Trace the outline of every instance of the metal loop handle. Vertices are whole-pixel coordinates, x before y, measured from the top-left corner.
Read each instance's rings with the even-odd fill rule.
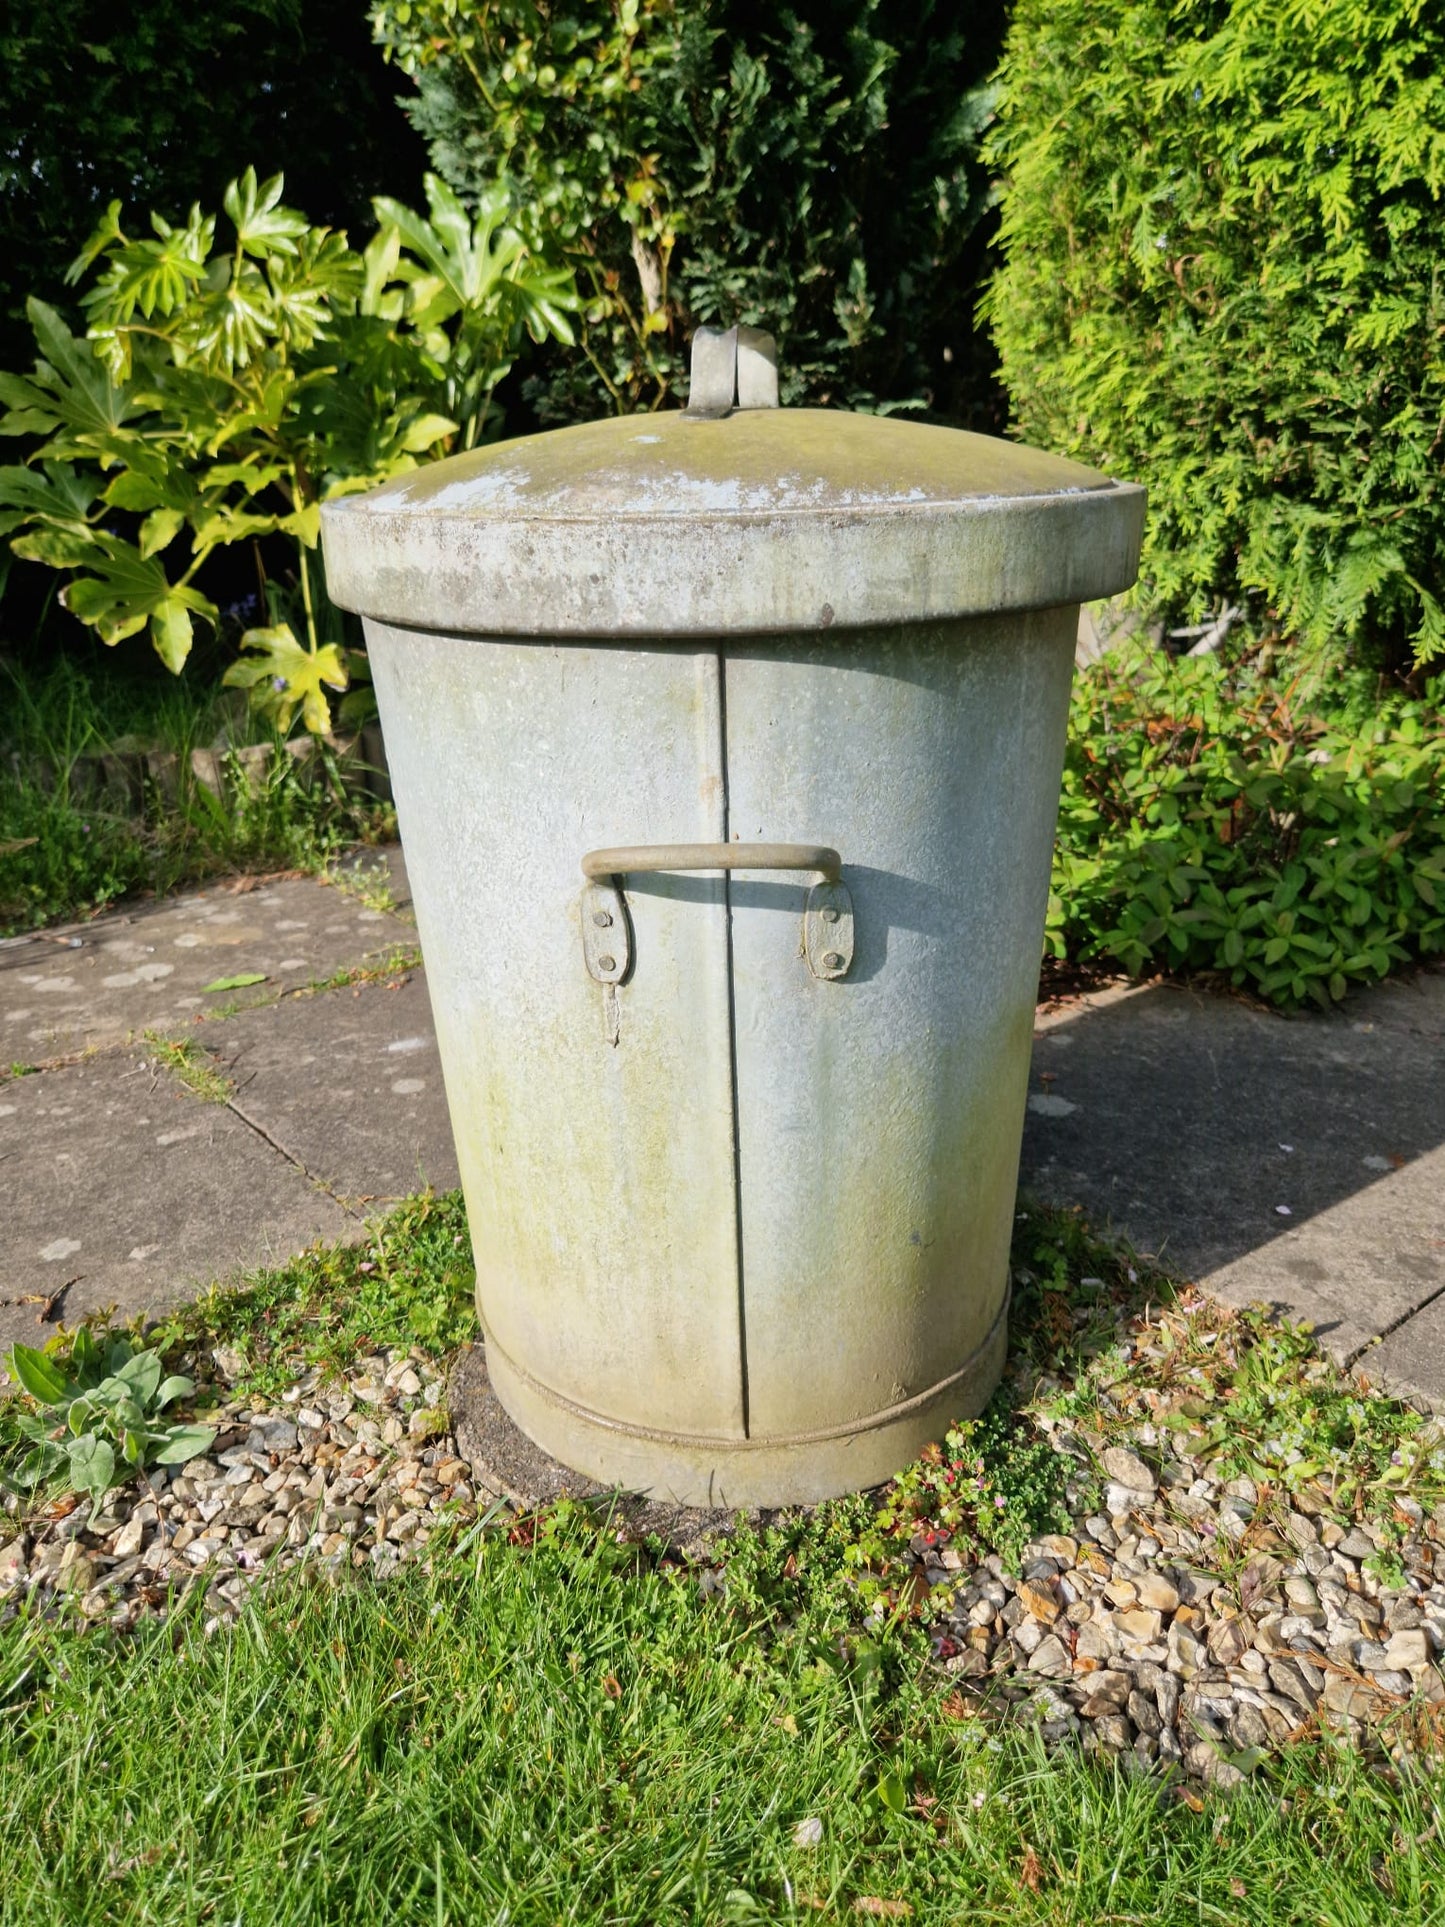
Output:
[[[778,409],[779,394],[775,337],[763,331],[740,325],[726,331],[700,326],[693,335],[689,392],[684,417],[694,420],[720,420],[736,410]]]
[[[841,856],[832,847],[802,844],[739,843],[665,844],[608,848],[588,852],[582,859],[583,874],[592,882],[628,874],[709,870],[797,870],[815,872],[826,882],[837,883],[841,875]]]
[[[854,922],[851,895],[842,880],[839,851],[824,845],[738,842],[625,846],[590,851],[581,859],[585,882],[580,908],[584,960],[590,977],[603,987],[607,1041],[616,1046],[620,1035],[620,1010],[616,988],[627,981],[633,968],[633,932],[621,881],[624,875],[676,871],[805,871],[819,878],[808,890],[804,911],[802,952],[815,979],[834,982],[848,973],[854,953]]]

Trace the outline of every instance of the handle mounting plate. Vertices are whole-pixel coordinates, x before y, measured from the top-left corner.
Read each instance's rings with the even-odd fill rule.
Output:
[[[592,881],[583,888],[580,905],[584,955],[588,974],[599,984],[615,986],[625,981],[631,967],[633,950],[629,915],[621,890],[614,884]]]
[[[853,907],[850,893],[842,881],[822,881],[809,890],[804,911],[804,951],[811,973],[820,980],[835,981],[845,977],[853,961],[855,943]]]

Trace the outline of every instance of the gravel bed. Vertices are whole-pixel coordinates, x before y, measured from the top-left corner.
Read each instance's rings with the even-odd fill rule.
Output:
[[[1319,1512],[1264,1506],[1248,1477],[1217,1483],[1187,1458],[1165,1457],[1157,1471],[1126,1446],[1097,1447],[1065,1432],[1058,1448],[1095,1459],[1106,1480],[1104,1508],[1068,1533],[1043,1537],[1027,1547],[1016,1576],[994,1555],[975,1567],[922,1535],[912,1542],[918,1574],[942,1608],[933,1625],[935,1655],[958,1683],[960,1714],[1003,1709],[1038,1720],[1045,1738],[1148,1763],[1171,1763],[1216,1786],[1234,1787],[1269,1753],[1310,1732],[1332,1727],[1400,1758],[1413,1751],[1438,1751],[1445,1729],[1441,1655],[1445,1645],[1445,1521],[1426,1517],[1408,1496],[1395,1501],[1410,1529],[1397,1555],[1406,1572],[1402,1587],[1385,1586],[1366,1565],[1380,1552],[1374,1531]]]
[[[0,1547],[0,1598],[27,1588],[33,1605],[127,1628],[143,1616],[164,1617],[203,1588],[211,1629],[237,1617],[248,1592],[263,1576],[307,1560],[333,1571],[346,1565],[385,1573],[424,1549],[442,1513],[465,1520],[475,1517],[478,1502],[470,1467],[458,1454],[443,1411],[444,1387],[433,1360],[394,1351],[361,1360],[341,1381],[312,1372],[283,1394],[279,1405],[251,1397],[229,1398],[205,1416],[219,1428],[208,1454],[174,1470],[152,1469],[140,1486],[116,1492],[92,1525],[88,1503],[62,1500]],[[222,1349],[214,1357],[223,1376],[234,1363]]]
[[[1333,1517],[1306,1498],[1263,1504],[1248,1477],[1218,1482],[1190,1456],[1139,1452],[1058,1426],[1053,1443],[1105,1482],[1102,1510],[1029,1546],[1016,1575],[997,1556],[966,1563],[941,1534],[914,1538],[915,1591],[927,1594],[935,1657],[952,1680],[957,1714],[1036,1720],[1045,1738],[1147,1765],[1168,1764],[1222,1789],[1237,1785],[1269,1752],[1327,1727],[1401,1757],[1439,1748],[1445,1732],[1445,1522],[1403,1495],[1395,1501],[1406,1539],[1390,1551],[1404,1569],[1403,1585],[1386,1586],[1369,1566],[1381,1551],[1371,1527]],[[311,1372],[275,1402],[232,1396],[211,1414],[220,1429],[207,1456],[120,1493],[91,1525],[88,1504],[63,1500],[14,1531],[0,1519],[0,1602],[28,1590],[31,1607],[124,1627],[177,1610],[202,1588],[209,1630],[235,1619],[254,1584],[299,1562],[386,1572],[423,1552],[442,1514],[466,1522],[491,1502],[447,1427],[444,1386],[434,1360],[398,1352],[363,1359],[340,1381]],[[699,1563],[704,1593],[726,1585],[725,1566]],[[232,1362],[221,1349],[215,1363],[224,1377]]]

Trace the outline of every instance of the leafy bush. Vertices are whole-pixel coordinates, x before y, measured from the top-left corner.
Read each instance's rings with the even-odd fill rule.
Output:
[[[1420,0],[1354,0],[1324,7],[1288,0],[1017,0],[1002,68],[999,119],[987,152],[1008,177],[1001,231],[1003,262],[985,303],[1018,428],[1024,436],[1147,483],[1151,493],[1142,588],[1160,608],[1198,618],[1213,599],[1256,590],[1283,631],[1322,649],[1353,637],[1378,645],[1395,665],[1445,653],[1445,529],[1439,451],[1445,408],[1445,203],[1445,14]]]
[[[213,1426],[161,1423],[161,1414],[176,1398],[187,1398],[196,1390],[191,1378],[166,1374],[159,1349],[134,1350],[125,1338],[108,1337],[104,1349],[84,1327],[75,1335],[67,1365],[27,1346],[14,1345],[7,1364],[11,1377],[42,1408],[43,1414],[21,1413],[14,1422],[31,1447],[13,1477],[17,1487],[32,1488],[54,1481],[91,1498],[93,1517],[112,1487],[146,1465],[180,1465],[206,1451],[216,1435]]]
[[[980,255],[975,227],[990,195],[975,149],[989,99],[983,84],[1001,39],[1002,5],[971,9],[966,33],[936,0],[802,0],[783,8],[720,0],[374,0],[376,38],[419,89],[410,111],[440,174],[470,199],[505,169],[520,207],[535,208],[575,269],[588,301],[576,353],[551,356],[532,393],[544,421],[658,405],[676,389],[686,340],[697,323],[762,324],[778,334],[784,398],[871,406],[909,401],[960,413],[993,394],[974,361],[967,306]]]
[[[363,253],[281,203],[282,177],[259,184],[251,168],[224,195],[231,238],[218,246],[216,219],[195,208],[181,228],[152,216],[153,237],[126,233],[115,202],[72,270],[101,269],[84,301],[89,337],[77,340],[52,308],[34,298],[28,306],[41,355],[30,378],[0,374],[0,434],[38,438],[26,465],[0,469],[0,530],[17,556],[72,573],[62,594],[67,609],[111,645],[146,628],[161,660],[178,673],[191,649],[196,620],[214,625],[219,610],[197,581],[215,550],[280,535],[298,563],[304,645],[277,614],[241,639],[257,659],[233,665],[225,680],[254,689],[285,732],[298,708],[312,731],[330,727],[325,687],[345,688],[349,669],[337,643],[321,641],[309,557],[318,542],[321,500],[369,486],[453,444],[469,446],[486,432],[493,393],[522,333],[571,335],[565,311],[576,303],[568,274],[545,264],[506,220],[507,193],[493,186],[473,219],[441,181],[428,177],[429,220],[388,199],[376,203],[382,227]]]
[[[364,9],[353,0],[241,0],[224,7],[195,6],[188,0],[46,0],[43,6],[12,4],[0,12],[0,367],[14,367],[27,353],[26,295],[57,296],[78,238],[91,230],[113,196],[121,196],[131,210],[213,204],[235,171],[237,154],[253,157],[263,175],[281,171],[305,183],[313,217],[335,228],[366,220],[373,194],[402,192],[421,175],[425,151],[394,101],[390,77],[372,49]]]
[[[1047,947],[1057,957],[1116,960],[1133,974],[1152,969],[1212,970],[1280,1005],[1338,1000],[1350,983],[1376,980],[1396,966],[1445,949],[1445,723],[1424,704],[1379,693],[1364,677],[1335,683],[1326,702],[1306,702],[1295,689],[1248,669],[1233,672],[1210,660],[1179,662],[1157,655],[1140,660],[1105,659],[1076,682],[1048,920]]]

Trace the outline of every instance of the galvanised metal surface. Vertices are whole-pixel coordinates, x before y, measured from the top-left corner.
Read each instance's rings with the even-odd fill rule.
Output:
[[[433,637],[367,625],[471,1222],[490,1372],[504,1403],[544,1448],[593,1475],[708,1504],[801,1501],[885,1478],[953,1418],[979,1410],[1002,1365],[1008,1246],[1074,631],[1068,610],[795,639],[717,653]],[[790,831],[841,851],[857,945],[846,977],[820,981],[799,953],[808,874],[623,875],[634,959],[628,981],[610,991],[589,978],[583,959],[581,856],[601,843],[784,839]],[[617,998],[614,1043],[604,1005]]]
[[[1137,572],[1144,494],[1070,461],[983,436],[902,420],[829,411],[757,408],[713,420],[676,412],[598,422],[489,446],[404,476],[365,496],[342,498],[323,509],[328,588],[339,604],[390,622],[454,633],[654,638],[792,632],[1076,603],[1113,593]]]
[[[1076,624],[1074,611],[864,632],[829,646],[814,638],[729,652],[725,670],[729,820],[744,842],[802,824],[840,849],[854,910],[855,955],[845,980],[820,985],[795,963],[802,891],[772,882],[733,882],[731,904],[747,1413],[753,1436],[804,1434],[861,1422],[884,1434],[838,1448],[829,1467],[859,1461],[851,1485],[888,1475],[951,1418],[978,1411],[1001,1366],[1007,1267]]]
[[[808,1501],[886,1478],[955,1418],[978,1412],[996,1382],[1004,1354],[1008,1249],[1079,593],[1108,594],[1133,579],[1143,496],[1046,456],[908,424],[765,411],[715,420],[635,419],[502,446],[325,512],[332,592],[364,614],[473,1233],[490,1378],[511,1414],[548,1452],[594,1477],[709,1506]],[[729,869],[699,870],[725,843]]]
[[[477,1263],[477,1296],[494,1384],[516,1417],[506,1365],[531,1370],[557,1399],[660,1429],[737,1439],[742,1433],[727,919],[723,881],[711,876],[653,876],[627,892],[637,951],[647,964],[622,991],[618,1043],[609,1042],[603,990],[586,971],[579,922],[583,853],[605,843],[719,839],[726,833],[719,674],[713,654],[495,641],[486,645],[366,625]],[[589,1468],[522,1420],[549,1451]]]

